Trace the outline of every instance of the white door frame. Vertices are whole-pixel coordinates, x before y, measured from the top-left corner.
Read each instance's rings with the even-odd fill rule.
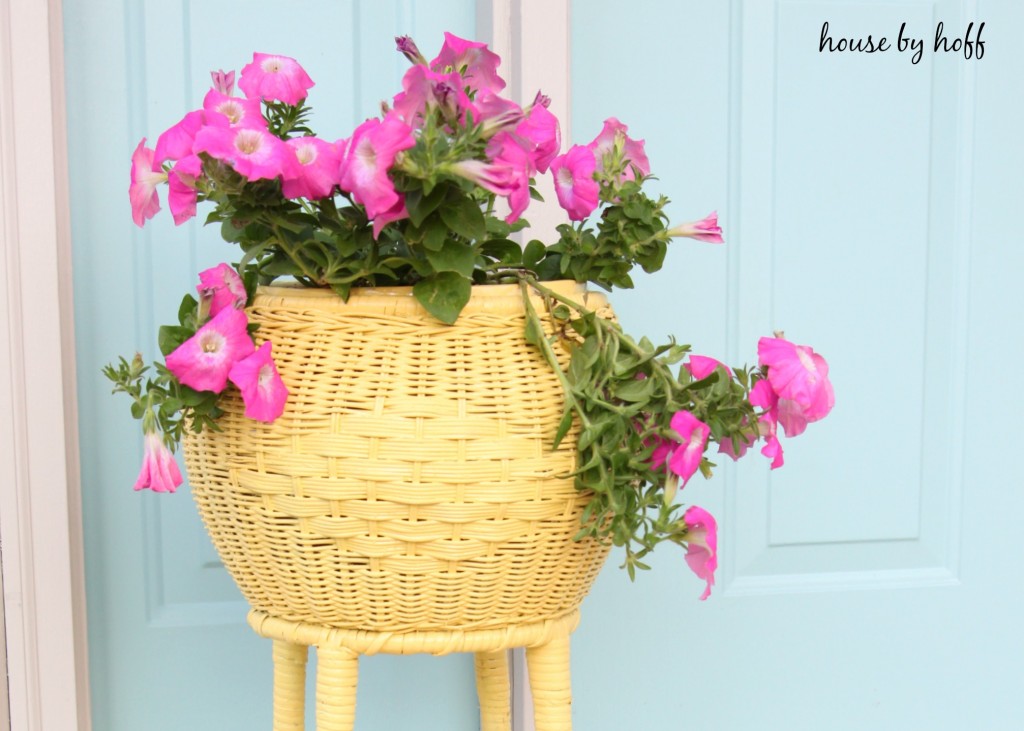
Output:
[[[84,577],[80,504],[71,281],[61,1],[0,0],[0,347],[0,531],[11,728],[26,731],[89,729]]]
[[[0,535],[1,615],[5,634],[0,650],[6,649],[7,685],[0,679],[0,731],[90,730],[85,594],[75,366],[62,12],[61,0],[0,0]],[[539,88],[552,98],[552,110],[563,122],[563,136],[570,137],[570,0],[477,0],[478,30],[504,60],[512,97],[528,102]],[[521,653],[513,661],[514,717],[517,731],[528,731],[534,727]],[[530,209],[534,225],[551,229],[558,218],[553,192],[543,181],[547,209]]]

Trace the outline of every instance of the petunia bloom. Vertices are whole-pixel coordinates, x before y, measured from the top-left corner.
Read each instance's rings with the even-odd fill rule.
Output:
[[[488,49],[485,43],[468,41],[445,31],[445,41],[439,54],[430,64],[430,68],[437,72],[453,71],[459,73],[466,81],[469,87],[477,93],[492,92],[500,92],[505,86],[505,81],[498,76],[497,69],[500,64],[500,57]]]
[[[247,293],[243,282],[237,271],[225,262],[214,267],[203,271],[199,274],[200,284],[196,288],[200,296],[209,298],[210,302],[209,313],[211,317],[215,316],[225,309],[241,309],[247,301]]]
[[[622,177],[627,180],[633,180],[635,176],[634,169],[644,176],[650,175],[650,165],[644,150],[644,140],[634,140],[627,135],[628,127],[613,117],[605,120],[602,130],[588,145],[594,153],[596,159],[600,167],[604,169],[607,163],[606,158],[617,145],[622,149],[623,160],[626,164]]]
[[[225,72],[221,70],[216,71],[211,71],[211,77],[214,89],[220,93],[227,96],[233,96],[235,81],[235,71]]]
[[[395,116],[389,115],[382,121],[375,118],[366,121],[355,130],[348,144],[340,170],[340,185],[342,189],[352,194],[354,199],[365,207],[367,216],[370,220],[393,209],[403,199],[396,191],[388,173],[398,153],[413,146],[415,142],[410,126]]]
[[[203,106],[206,124],[213,123],[218,116],[223,118],[229,127],[236,127],[266,129],[268,125],[263,113],[259,99],[247,99],[223,94],[212,88],[204,97]]]
[[[584,219],[597,208],[599,197],[599,185],[594,178],[596,163],[593,151],[586,146],[574,145],[568,152],[553,159],[549,168],[554,178],[556,195],[562,208],[567,211],[571,220],[579,221]]]
[[[160,209],[156,186],[167,180],[167,174],[154,165],[154,150],[145,147],[146,138],[142,138],[132,156],[129,193],[133,221],[142,228],[145,221],[153,217]]]
[[[243,67],[238,85],[247,98],[268,101],[280,101],[294,106],[307,97],[307,90],[315,84],[295,59],[285,56],[255,53],[252,62]]]
[[[209,391],[220,393],[225,388],[231,368],[235,363],[253,352],[255,347],[247,331],[247,318],[244,311],[232,308],[225,308],[204,325],[191,337],[166,357],[166,367],[181,383],[199,391]]]
[[[752,405],[763,410],[763,415],[759,417],[758,428],[761,435],[765,440],[765,445],[761,451],[762,455],[772,460],[770,469],[776,469],[784,465],[784,456],[782,447],[777,435],[778,415],[778,396],[767,380],[762,379],[758,381],[750,391],[749,400]]]
[[[718,224],[717,212],[713,211],[704,218],[698,221],[684,223],[668,230],[667,234],[671,237],[687,237],[709,243],[723,243],[722,230]]]
[[[167,160],[180,160],[192,154],[196,135],[207,123],[204,110],[196,110],[186,114],[179,122],[166,130],[158,137],[155,149],[155,164],[161,164]],[[216,126],[222,126],[226,124],[226,117],[219,116],[210,123]]]
[[[541,173],[547,172],[553,160],[559,153],[561,145],[561,139],[558,119],[540,101],[545,98],[538,94],[538,98],[531,107],[526,118],[515,129],[515,133],[520,137],[529,141],[532,146],[531,155],[536,169]]]
[[[197,133],[193,150],[197,152],[205,152],[212,157],[228,164],[241,175],[251,181],[274,178],[291,175],[297,166],[294,156],[282,140],[265,130],[252,128],[227,128],[206,126]]]
[[[506,197],[511,211],[504,220],[509,223],[516,221],[528,207],[530,199],[530,178],[535,170],[530,152],[521,145],[517,137],[507,132],[500,132],[491,139],[485,151],[493,164],[506,168],[509,172],[512,190]]]
[[[271,355],[271,341],[266,341],[250,355],[234,364],[231,368],[228,377],[240,390],[245,407],[245,417],[264,422],[273,422],[283,413],[288,395],[288,391],[281,378]]]
[[[177,487],[183,482],[182,476],[173,455],[164,443],[160,435],[156,430],[146,434],[144,438],[144,455],[142,467],[134,486],[136,491],[148,488],[156,492],[175,492]]]
[[[759,340],[758,351],[759,364],[768,368],[767,380],[780,400],[779,417],[787,436],[795,436],[803,432],[807,423],[823,419],[834,406],[834,392],[828,377],[828,366],[825,360],[808,346],[797,345],[783,338],[776,337],[770,338],[764,337]]]
[[[416,65],[407,70],[402,79],[403,90],[393,97],[393,112],[400,119],[414,128],[422,127],[426,118],[436,109],[440,108],[444,119],[450,123],[465,123],[467,112],[473,108],[473,104],[464,90],[465,82],[458,73],[437,73],[424,66]]]
[[[723,368],[727,374],[731,371],[725,364],[718,360],[707,356],[695,355],[690,355],[687,362],[683,364],[697,382],[709,376],[718,368]]]
[[[396,49],[406,57],[411,63],[419,65],[426,65],[427,61],[420,51],[412,38],[409,35],[395,36]]]
[[[336,146],[323,140],[310,136],[290,138],[286,143],[292,150],[298,163],[293,173],[283,178],[282,185],[282,192],[285,197],[292,199],[298,198],[319,199],[330,196],[338,182],[338,173],[341,157]]]
[[[703,601],[707,599],[715,582],[714,575],[717,568],[717,523],[712,515],[698,506],[691,506],[684,514],[683,519],[687,529],[686,537],[687,547],[686,561],[691,570],[701,579],[705,580],[707,586],[699,599]]]
[[[671,428],[680,436],[680,441],[664,440],[654,449],[651,458],[652,469],[657,469],[666,463],[669,471],[681,478],[683,487],[698,469],[710,435],[710,427],[699,420],[688,411],[677,411],[670,421]]]
[[[196,155],[190,154],[176,162],[169,172],[168,179],[168,204],[176,225],[180,225],[196,215],[196,208],[198,197],[196,181],[202,174],[202,160]]]

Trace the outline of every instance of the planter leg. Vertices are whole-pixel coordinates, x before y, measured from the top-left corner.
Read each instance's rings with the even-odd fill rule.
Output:
[[[273,731],[304,731],[306,666],[308,649],[305,645],[295,644],[280,640],[273,640],[274,679],[273,684]]]
[[[316,711],[317,731],[350,731],[354,730],[358,666],[358,655],[347,648],[339,647],[317,647]]]
[[[475,654],[476,683],[481,712],[481,731],[510,731],[510,692],[507,649],[494,652],[479,652]]]
[[[527,648],[526,652],[528,673],[534,705],[535,727],[536,731],[571,731],[572,725],[571,711],[570,648],[569,636],[567,635],[540,646]]]

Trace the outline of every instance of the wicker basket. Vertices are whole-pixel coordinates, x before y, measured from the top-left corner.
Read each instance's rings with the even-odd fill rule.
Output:
[[[284,415],[271,425],[245,419],[237,392],[223,399],[222,431],[188,436],[184,452],[193,494],[216,548],[253,609],[279,618],[329,627],[387,632],[483,629],[558,619],[577,609],[608,553],[594,541],[573,542],[586,499],[566,476],[576,463],[572,432],[555,451],[550,444],[564,407],[561,387],[547,364],[523,338],[524,310],[518,285],[475,287],[472,299],[454,326],[443,325],[426,313],[405,288],[354,290],[347,304],[329,291],[291,287],[261,287],[248,314],[260,326],[254,339],[273,341],[273,356],[291,394]],[[558,291],[583,299],[583,287],[574,283],[554,283]],[[587,294],[591,308],[607,307],[601,295]]]

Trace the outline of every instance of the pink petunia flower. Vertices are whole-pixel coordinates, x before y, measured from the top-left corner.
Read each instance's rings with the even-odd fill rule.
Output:
[[[778,415],[778,396],[767,380],[762,379],[758,381],[750,391],[749,400],[752,405],[763,410],[764,414],[759,417],[758,428],[761,435],[765,440],[765,445],[761,451],[762,455],[772,460],[770,469],[776,469],[784,465],[783,449],[777,435]]]
[[[210,71],[214,90],[226,96],[233,96],[235,80],[235,71],[225,72],[222,70]]]
[[[613,117],[605,120],[602,130],[588,145],[593,151],[599,165],[604,169],[606,162],[605,158],[613,149],[617,140],[621,140],[624,160],[628,163],[622,177],[627,180],[635,179],[634,167],[643,176],[650,175],[650,165],[644,150],[644,140],[634,140],[627,135],[628,127]]]
[[[167,174],[154,164],[154,150],[145,147],[146,138],[143,138],[132,155],[129,194],[133,220],[139,227],[143,226],[145,221],[152,218],[160,209],[156,186],[167,180]]]
[[[232,308],[225,308],[200,328],[195,334],[166,357],[166,367],[181,383],[199,391],[212,391],[219,394],[225,388],[231,368],[235,363],[253,352],[255,347],[247,331],[247,318],[244,311]]]
[[[209,313],[211,317],[215,316],[225,309],[240,309],[244,307],[247,300],[247,293],[243,282],[237,271],[227,263],[221,263],[215,267],[202,271],[199,275],[200,283],[196,288],[201,297],[210,298]]]
[[[535,101],[526,118],[515,128],[515,133],[522,138],[530,141],[533,146],[531,153],[534,165],[540,174],[547,172],[553,160],[559,153],[561,145],[560,129],[558,120],[540,101]]]
[[[430,64],[430,68],[437,72],[453,71],[459,73],[466,81],[469,87],[478,94],[488,92],[500,92],[506,85],[497,73],[497,69],[500,64],[500,57],[488,49],[486,44],[463,39],[445,31],[445,41],[439,54]]]
[[[221,93],[215,89],[211,89],[204,98],[203,105],[206,124],[215,124],[218,116],[224,119],[228,126],[245,128],[266,129],[268,125],[263,115],[260,99],[249,99],[231,96]]]
[[[706,243],[723,243],[722,230],[718,225],[717,212],[713,211],[704,218],[698,221],[684,223],[668,230],[667,234],[671,237],[689,237]]]
[[[290,138],[286,143],[293,151],[298,164],[293,175],[282,180],[282,192],[286,198],[295,198],[319,199],[330,196],[338,182],[338,173],[341,157],[335,145],[311,136]]]
[[[522,109],[518,104],[496,94],[486,93],[473,102],[473,122],[482,125],[483,129],[481,135],[483,139],[489,139],[499,132],[504,131],[512,131],[526,118]]]
[[[315,84],[295,59],[285,56],[255,53],[252,62],[243,67],[238,85],[247,98],[268,101],[280,101],[294,106],[307,97],[307,90]]]
[[[682,479],[682,488],[698,469],[710,435],[710,428],[688,411],[679,411],[674,414],[670,422],[671,429],[680,436],[680,441],[663,440],[654,450],[651,457],[651,467],[657,469],[663,464],[667,464],[668,470]]]
[[[231,368],[228,377],[240,390],[245,406],[245,417],[264,422],[274,422],[283,412],[289,393],[280,376],[272,358],[270,341],[266,341],[250,355],[234,364]]]
[[[516,221],[528,207],[530,199],[530,178],[535,171],[531,154],[519,141],[517,137],[507,132],[500,132],[491,139],[486,149],[486,154],[494,165],[508,169],[512,190],[506,197],[511,210],[504,220],[508,223]]]
[[[168,178],[168,204],[176,225],[180,225],[196,215],[196,208],[198,196],[196,181],[202,174],[202,160],[196,155],[191,154],[177,161],[171,169]]]
[[[702,601],[707,599],[715,582],[714,575],[717,568],[717,523],[712,515],[698,506],[691,506],[684,514],[683,519],[687,529],[686,539],[687,543],[687,553],[685,559],[691,570],[701,579],[706,580],[706,587],[700,598]]]
[[[399,198],[391,208],[376,215],[373,220],[373,235],[374,239],[378,238],[380,233],[387,224],[403,219],[408,218],[409,213],[405,204],[405,200],[403,195],[399,193]]]
[[[341,164],[340,185],[342,189],[352,194],[353,198],[365,207],[368,218],[373,219],[379,215],[392,210],[401,199],[388,174],[397,154],[415,144],[411,127],[396,116],[388,115],[382,121],[375,118],[367,120],[355,130],[349,142]]]
[[[144,438],[144,454],[143,463],[133,490],[137,491],[148,488],[156,492],[175,492],[177,487],[183,482],[182,476],[173,455],[164,443],[160,435],[156,430],[146,434]]]
[[[707,356],[695,355],[690,355],[687,362],[683,364],[697,382],[709,376],[718,368],[723,368],[727,374],[730,373],[730,369],[725,364],[718,360]]]
[[[225,162],[250,181],[293,175],[297,165],[294,155],[282,140],[265,130],[249,128],[226,128],[205,126],[197,133],[193,150],[197,152],[205,152],[214,158]]]
[[[417,65],[410,68],[402,78],[403,91],[393,97],[393,112],[400,119],[414,128],[422,127],[426,118],[437,108],[441,109],[444,119],[451,123],[465,123],[467,112],[473,108],[472,102],[464,90],[465,82],[457,73],[437,73],[424,66]]]
[[[771,338],[763,337],[758,342],[758,354],[759,364],[768,368],[767,379],[779,399],[779,420],[788,436],[795,436],[803,432],[807,423],[823,419],[834,407],[834,392],[828,377],[828,366],[825,360],[808,346],[797,345],[783,338],[775,337]]]
[[[396,49],[406,57],[411,63],[421,65],[426,65],[427,61],[420,51],[412,38],[409,35],[395,36]]]
[[[726,455],[735,461],[743,457],[751,446],[756,443],[755,437],[745,437],[741,436],[735,448],[731,438],[724,438],[720,441],[718,452]]]
[[[508,196],[516,190],[517,184],[514,172],[510,167],[473,159],[469,159],[449,164],[446,168],[454,174],[466,179],[483,188],[499,196]]]
[[[207,123],[205,110],[196,110],[186,114],[180,121],[162,133],[158,138],[155,150],[155,164],[161,164],[167,160],[180,160],[192,154],[196,135]],[[227,126],[227,118],[220,115],[209,123],[214,126]]]
[[[556,195],[560,204],[568,213],[571,220],[579,221],[584,219],[597,208],[599,197],[599,185],[594,178],[596,163],[594,153],[588,146],[574,145],[568,152],[553,159],[550,169],[554,178]]]

